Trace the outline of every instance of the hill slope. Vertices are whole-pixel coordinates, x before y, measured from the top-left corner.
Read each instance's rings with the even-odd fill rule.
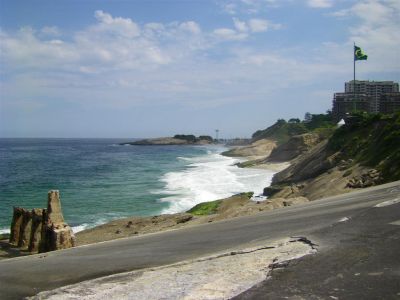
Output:
[[[355,188],[360,188],[392,181],[400,180],[400,113],[390,116],[361,114],[355,115],[347,120],[347,124],[337,129],[330,138],[321,142],[306,153],[299,156],[291,162],[291,166],[275,175],[271,186],[265,189],[264,194],[271,197],[286,197],[305,196],[312,200],[322,196],[333,195],[349,191]]]

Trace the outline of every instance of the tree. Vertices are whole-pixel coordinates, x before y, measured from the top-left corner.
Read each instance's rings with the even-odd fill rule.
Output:
[[[288,122],[291,123],[300,123],[300,119],[298,118],[291,118],[291,120],[290,118]]]
[[[304,118],[304,122],[310,122],[312,119],[312,114],[310,112],[306,112]]]

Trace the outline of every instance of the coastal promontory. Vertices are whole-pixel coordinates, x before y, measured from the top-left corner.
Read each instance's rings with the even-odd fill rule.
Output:
[[[145,145],[143,146],[150,145],[163,145],[161,146],[170,145],[204,145],[213,143],[213,138],[210,136],[202,135],[198,137],[192,135],[188,135],[178,134],[173,137],[164,137],[158,138],[144,139],[136,141],[131,142],[121,143],[121,145]]]

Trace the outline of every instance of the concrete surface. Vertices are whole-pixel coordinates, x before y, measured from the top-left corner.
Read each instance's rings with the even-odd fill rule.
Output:
[[[265,280],[271,270],[268,266],[301,257],[309,254],[313,254],[317,251],[310,245],[301,239],[292,239],[288,238],[270,244],[253,248],[238,249],[192,260],[180,262],[172,265],[129,272],[103,277],[48,291],[42,292],[35,296],[29,298],[29,300],[79,300],[116,299],[120,300],[141,299],[163,300],[168,299],[203,300],[222,300],[231,298],[250,288],[256,284]]]

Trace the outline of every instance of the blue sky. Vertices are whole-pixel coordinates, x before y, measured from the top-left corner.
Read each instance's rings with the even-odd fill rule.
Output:
[[[400,81],[400,0],[247,0],[151,1],[106,0],[10,1],[0,0],[0,137],[151,137],[172,135],[178,133],[208,134],[213,135],[216,128],[220,129],[220,135],[225,138],[250,136],[254,131],[269,126],[279,118],[303,117],[305,112],[322,113],[331,108],[333,92],[343,91],[344,82],[352,79],[353,73],[352,52],[353,40],[369,55],[368,61],[357,62],[357,79]]]

